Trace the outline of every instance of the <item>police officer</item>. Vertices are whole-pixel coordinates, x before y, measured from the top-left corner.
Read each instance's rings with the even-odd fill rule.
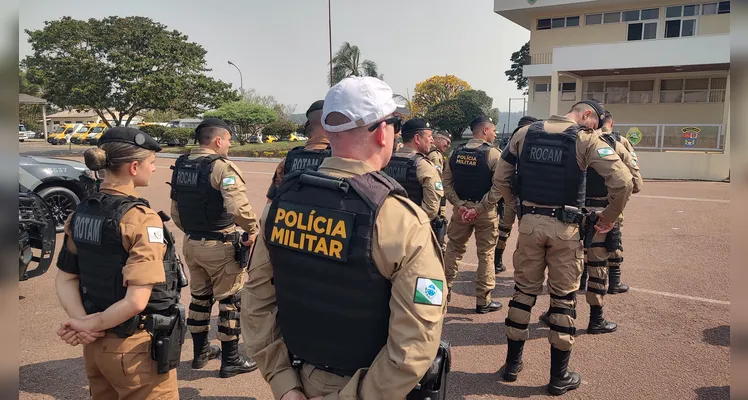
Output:
[[[242,327],[248,352],[255,358],[276,399],[367,398],[404,399],[431,366],[439,347],[443,315],[446,310],[444,277],[438,247],[425,212],[405,197],[405,192],[395,181],[379,171],[388,163],[401,120],[392,114],[396,107],[389,86],[374,77],[350,77],[333,86],[326,96],[322,119],[333,149],[333,156],[325,159],[317,171],[300,171],[286,176],[266,214],[250,265],[249,280],[243,292]]]
[[[99,192],[83,200],[65,223],[65,241],[56,263],[60,270],[56,277],[57,296],[70,319],[62,324],[58,334],[71,345],[84,344],[83,356],[92,399],[178,399],[176,368],[179,362],[178,356],[184,337],[184,308],[179,302],[178,277],[181,271],[174,247],[173,238],[165,228],[161,217],[137,194],[136,187],[148,186],[152,173],[156,170],[154,153],[162,150],[157,142],[146,134],[134,128],[114,127],[103,134],[97,148],[87,150],[84,155],[87,167],[95,171],[107,169]],[[162,333],[151,328],[156,315],[172,320],[176,319],[173,339],[177,358],[170,358],[164,369],[151,356],[152,349],[160,354],[161,348],[155,348],[155,341]]]
[[[617,250],[608,257],[608,277],[609,281],[607,293],[612,294],[624,293],[629,290],[629,286],[621,282],[621,273],[620,266],[623,261],[623,247],[622,243]],[[604,126],[602,128],[602,133],[611,135],[620,145],[630,153],[632,160],[638,171],[639,165],[639,161],[631,143],[627,138],[616,131],[613,131],[614,121],[611,114],[608,119],[608,113],[606,109],[606,118]],[[619,237],[619,243],[621,240],[623,221],[624,217],[621,215],[616,227]],[[643,181],[639,173],[639,187],[641,188]],[[635,188],[634,194],[638,192]]]
[[[318,166],[324,158],[329,157],[331,153],[328,140],[320,119],[324,102],[323,100],[318,100],[313,103],[306,112],[307,122],[308,125],[305,131],[307,135],[308,140],[304,146],[299,146],[292,149],[278,165],[274,174],[272,182],[266,196],[269,203],[273,198],[278,186],[285,175],[296,170],[303,169],[312,166]]]
[[[194,353],[192,368],[201,370],[210,359],[222,356],[219,376],[225,378],[257,369],[256,363],[240,354],[238,345],[240,329],[239,317],[240,301],[239,291],[246,280],[246,266],[239,263],[242,246],[251,246],[258,229],[257,219],[246,195],[246,190],[240,169],[227,158],[231,142],[231,127],[220,119],[206,118],[196,129],[196,139],[200,146],[177,159],[171,181],[172,217],[177,227],[185,232],[183,248],[191,279],[190,288],[192,297],[187,323],[193,339]],[[221,342],[222,348],[209,345],[208,338],[212,306],[216,300],[219,304],[218,338]],[[249,236],[247,240],[242,239],[235,225],[240,226]]]
[[[439,172],[431,161],[427,158],[425,153],[429,150],[433,143],[432,131],[428,123],[424,119],[416,118],[403,123],[402,134],[404,144],[402,148],[396,151],[383,171],[398,182],[407,192],[409,199],[421,207],[431,222],[438,240],[441,244],[446,230],[442,222],[444,218],[440,211],[444,197],[443,188]]]
[[[623,212],[612,229],[606,233],[594,232],[589,250],[585,250],[587,256],[585,262],[580,284],[580,290],[586,290],[585,296],[591,311],[587,333],[592,334],[613,333],[617,328],[617,324],[606,320],[603,315],[604,297],[607,292],[608,276],[608,263],[622,250],[619,222],[623,217]],[[597,132],[600,136],[616,153],[627,167],[633,178],[633,193],[637,193],[641,190],[643,183],[638,166],[631,155],[621,143],[617,142],[610,129],[613,121],[610,112],[605,110],[602,122],[603,129]],[[608,190],[603,179],[599,173],[592,168],[588,168],[586,179],[586,193],[585,208],[591,212],[603,211],[608,204]],[[549,326],[548,313],[544,313],[539,319]]]
[[[464,255],[469,238],[475,229],[478,264],[476,276],[476,313],[485,313],[499,310],[503,304],[491,300],[491,292],[495,286],[494,271],[490,270],[493,260],[497,237],[498,218],[496,210],[500,195],[498,188],[498,182],[495,172],[501,155],[501,151],[491,146],[495,138],[495,124],[486,116],[480,115],[469,124],[474,136],[471,140],[453,150],[445,167],[443,181],[447,199],[458,212],[453,212],[447,234],[449,239],[445,256],[445,273],[450,288],[458,272],[457,260]]]
[[[438,131],[433,134],[434,143],[427,155],[436,167],[440,174],[442,174],[444,169],[445,157],[449,148],[451,145],[451,138],[447,132],[442,131]]]
[[[615,151],[595,133],[590,131],[599,128],[604,109],[597,101],[588,100],[576,104],[566,116],[553,115],[547,121],[539,121],[521,129],[516,133],[503,153],[497,175],[501,178],[500,188],[507,205],[508,214],[513,212],[517,197],[521,198],[518,247],[514,255],[514,268],[515,292],[505,321],[508,341],[508,350],[502,374],[505,380],[514,381],[522,368],[522,355],[524,344],[529,336],[528,326],[531,311],[537,296],[541,294],[547,268],[551,306],[550,310],[551,376],[547,389],[551,394],[559,395],[579,387],[581,378],[578,373],[568,371],[568,364],[574,342],[575,298],[582,270],[583,248],[580,239],[578,225],[581,221],[580,210],[584,204],[584,172],[589,166],[603,178],[608,189],[609,205],[600,213],[596,229],[601,232],[609,232],[630,197],[633,187],[632,176]]]
[[[498,238],[496,247],[494,261],[495,271],[496,275],[507,270],[503,263],[503,254],[506,247],[506,243],[510,235],[514,221],[513,219],[510,221],[505,220],[505,203],[502,197],[498,204],[499,220],[499,227]],[[504,148],[508,144],[508,140],[521,128],[537,121],[537,118],[530,116],[524,116],[519,120],[517,128],[512,133],[510,137],[500,148]]]

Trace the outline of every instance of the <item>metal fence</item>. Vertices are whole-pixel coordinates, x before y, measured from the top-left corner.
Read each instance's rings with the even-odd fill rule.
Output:
[[[724,147],[726,128],[725,124],[616,124],[614,129],[629,139],[637,151],[683,151],[706,152],[724,152]]]

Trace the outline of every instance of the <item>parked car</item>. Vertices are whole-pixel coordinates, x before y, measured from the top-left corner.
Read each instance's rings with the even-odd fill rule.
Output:
[[[91,128],[91,124],[84,124],[75,131],[70,137],[70,142],[74,144],[82,144],[84,139],[86,138]]]
[[[103,133],[108,129],[105,123],[99,123],[91,126],[91,128],[83,141],[86,144],[97,145],[99,140]]]
[[[50,137],[49,142],[54,145],[60,145],[68,143],[73,133],[75,132],[83,126],[80,122],[75,124],[66,124],[63,131]]]
[[[101,180],[99,175],[87,169],[85,165],[79,162],[70,160],[20,155],[19,160],[19,183],[23,190],[27,190],[39,195],[49,207],[55,223],[55,228],[58,233],[63,231],[64,222],[82,200],[97,191]]]
[[[56,242],[56,236],[55,223],[51,211],[40,195],[24,189],[20,184],[19,187],[19,280],[23,281],[33,277],[42,275],[47,271],[53,259]],[[29,267],[33,261],[38,264],[33,270],[29,271]],[[39,249],[39,256],[34,255],[33,249]]]
[[[35,132],[27,130],[24,124],[19,124],[19,142],[23,142],[27,139],[31,139],[35,138],[36,134]]]

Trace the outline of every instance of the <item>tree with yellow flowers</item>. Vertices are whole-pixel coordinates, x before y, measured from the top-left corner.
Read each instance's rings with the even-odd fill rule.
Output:
[[[456,98],[462,92],[473,88],[465,81],[453,75],[437,75],[417,84],[416,85],[413,99],[412,110],[414,116],[424,116],[428,110],[438,103]]]

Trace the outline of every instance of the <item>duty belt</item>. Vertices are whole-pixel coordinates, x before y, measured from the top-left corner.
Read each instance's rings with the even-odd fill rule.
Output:
[[[352,377],[357,372],[355,371],[340,369],[323,365],[322,364],[309,362],[301,359],[296,359],[299,366],[302,364],[308,364],[312,366],[317,369],[318,369],[343,377]]]
[[[226,233],[218,232],[195,232],[189,231],[185,233],[189,236],[189,239],[196,240],[213,240],[225,242],[230,242],[234,243],[239,241],[240,236],[239,232]]]
[[[585,202],[585,206],[590,207],[607,207],[609,203],[607,199],[586,199]]]
[[[583,217],[582,213],[569,217],[568,215],[564,215],[564,208],[551,208],[528,206],[522,206],[522,216],[530,214],[535,215],[542,215],[551,217],[559,220],[566,223],[580,223]]]

